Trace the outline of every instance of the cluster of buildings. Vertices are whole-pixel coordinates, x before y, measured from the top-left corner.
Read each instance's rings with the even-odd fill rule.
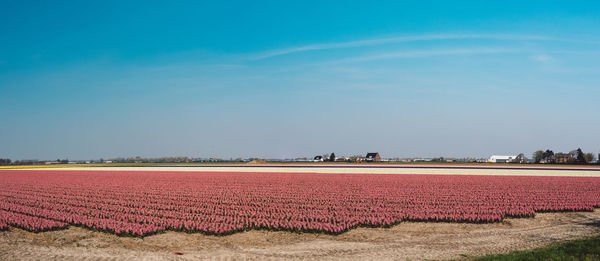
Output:
[[[364,157],[359,155],[355,156],[347,157],[334,157],[333,161],[338,162],[379,162],[384,161],[378,152],[369,152]],[[330,159],[325,155],[322,156],[320,155],[313,157],[313,162],[319,162],[330,161]]]

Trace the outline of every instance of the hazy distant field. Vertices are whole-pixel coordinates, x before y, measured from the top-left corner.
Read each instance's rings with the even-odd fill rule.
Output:
[[[256,165],[238,164],[198,164],[194,165],[186,164],[169,164],[159,165],[153,164],[129,165],[125,164],[82,166],[74,165],[66,165],[66,169],[61,166],[52,166],[48,168],[41,166],[34,166],[34,168],[42,170],[77,171],[93,170],[98,171],[167,171],[190,172],[241,172],[290,173],[320,173],[343,174],[418,174],[441,175],[505,175],[528,176],[567,176],[600,177],[600,167],[594,166],[567,166],[545,165],[520,165],[498,164],[375,164],[348,164],[344,163],[320,164],[308,163],[298,164],[291,163],[287,164],[260,164]]]

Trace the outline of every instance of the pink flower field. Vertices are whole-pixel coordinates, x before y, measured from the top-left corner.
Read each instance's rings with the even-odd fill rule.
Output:
[[[600,178],[590,177],[479,176],[421,175],[331,174],[297,173],[242,173],[123,171],[64,171],[32,170],[0,171],[0,231],[14,227],[36,232],[65,228],[71,225],[129,236],[144,236],[167,230],[223,235],[250,229],[262,229],[339,234],[357,226],[388,226],[404,221],[461,222],[483,223],[500,221],[506,217],[533,217],[537,212],[558,211],[590,211],[600,206]]]

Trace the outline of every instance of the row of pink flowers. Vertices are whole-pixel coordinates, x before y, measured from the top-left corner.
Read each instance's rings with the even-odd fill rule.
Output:
[[[460,176],[426,175],[356,175],[261,173],[221,173],[46,171],[0,171],[0,230],[3,223],[33,231],[61,228],[67,224],[81,226],[123,235],[143,236],[166,230],[226,234],[249,229],[262,229],[323,232],[337,234],[358,226],[388,226],[404,221],[472,222],[479,223],[500,221],[507,217],[532,217],[536,212],[551,211],[590,211],[600,205],[600,178],[576,177]],[[30,225],[41,221],[46,222],[43,229]]]
[[[0,210],[0,229],[4,223],[4,228],[8,230],[8,226],[16,227],[35,232],[39,232],[57,229],[68,227],[67,223],[26,215],[18,213]]]
[[[1,221],[0,219],[0,231],[3,231],[10,230],[10,227],[4,220],[3,218]]]

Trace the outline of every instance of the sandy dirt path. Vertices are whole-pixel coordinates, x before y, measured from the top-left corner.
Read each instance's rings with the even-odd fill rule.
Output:
[[[537,214],[535,218],[510,218],[501,223],[491,224],[468,224],[404,222],[391,228],[358,228],[337,236],[318,234],[259,231],[250,231],[222,237],[174,232],[168,232],[143,238],[119,237],[111,234],[74,227],[65,230],[40,233],[36,234],[17,229],[0,233],[0,259],[7,260],[196,260],[280,260],[284,259],[357,260],[389,260],[454,259],[535,248],[552,243],[600,235],[600,210],[592,212],[550,213]]]
[[[517,166],[513,167],[495,167],[459,166],[416,166],[404,165],[393,166],[387,165],[381,166],[370,166],[366,165],[362,166],[351,165],[329,166],[295,166],[291,165],[287,166],[273,166],[247,165],[233,166],[202,165],[196,166],[132,167],[79,167],[57,168],[35,168],[36,171],[44,170],[53,171],[148,171],[156,171],[169,172],[173,171],[190,172],[217,172],[240,173],[254,172],[269,173],[317,173],[340,174],[418,174],[441,175],[503,175],[526,176],[568,176],[591,177],[600,177],[600,168],[590,167],[559,167],[555,168],[543,167],[521,167]],[[30,169],[4,169],[1,171],[26,171]]]

